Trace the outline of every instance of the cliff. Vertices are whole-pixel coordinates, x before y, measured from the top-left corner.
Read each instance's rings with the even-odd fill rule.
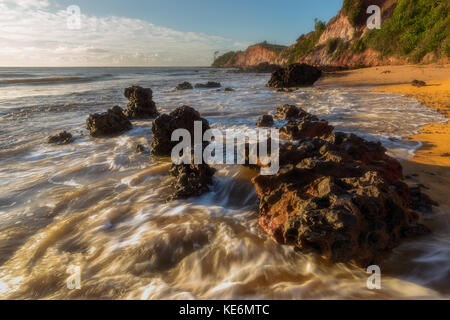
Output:
[[[214,66],[221,67],[244,67],[253,66],[263,62],[274,64],[288,64],[298,62],[303,62],[312,65],[324,67],[353,67],[438,62],[448,63],[450,59],[450,2],[439,0],[344,0],[342,8],[338,14],[327,23],[316,20],[314,31],[300,36],[294,44],[285,49],[272,51],[256,46],[249,47],[246,51],[234,54],[232,59],[227,60],[226,65],[216,60]],[[372,14],[367,14],[367,8],[372,5],[378,5],[381,10],[381,29],[370,30],[367,25],[367,20]]]

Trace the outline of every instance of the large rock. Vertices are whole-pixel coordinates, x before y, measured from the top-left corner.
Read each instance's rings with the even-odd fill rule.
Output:
[[[124,95],[129,101],[127,108],[124,112],[125,116],[130,120],[143,119],[149,119],[156,118],[159,114],[157,110],[156,105],[153,100],[153,91],[149,88],[143,88],[139,86],[132,86],[124,90]]]
[[[259,118],[257,123],[257,127],[272,127],[274,124],[274,120],[272,116],[270,115],[264,115]]]
[[[108,136],[113,135],[120,134],[133,128],[131,123],[124,114],[122,108],[116,106],[104,113],[100,114],[96,114],[90,115],[86,122],[87,128],[90,132],[91,136],[96,137]]]
[[[177,142],[172,142],[171,139],[173,131],[177,129],[185,129],[190,132],[192,139],[192,147],[194,142],[194,121],[202,121],[202,134],[210,128],[208,121],[202,118],[196,110],[188,106],[184,106],[178,108],[168,115],[164,114],[155,119],[152,127],[153,139],[151,147],[153,155],[162,156],[170,156],[173,148],[179,143]]]
[[[271,78],[267,85],[268,87],[275,88],[286,88],[299,87],[312,86],[321,76],[321,71],[315,67],[304,64],[292,64],[284,68],[280,68],[273,73]]]
[[[398,161],[386,155],[386,150],[378,143],[369,142],[353,134],[333,133],[323,137],[309,137],[281,146],[280,155],[280,172],[273,176],[257,176],[253,180],[259,200],[260,224],[265,231],[280,243],[291,245],[304,252],[313,251],[334,262],[347,262],[352,261],[364,267],[377,262],[404,238],[416,236],[430,231],[419,222],[419,216],[412,208],[411,189],[403,182],[402,168]]]
[[[175,189],[174,194],[169,197],[168,201],[186,199],[199,196],[210,191],[209,187],[212,183],[215,170],[206,164],[202,164],[200,165],[172,165],[170,172],[171,176],[175,177],[175,181],[172,185]]]
[[[316,137],[326,137],[331,134],[334,129],[327,121],[323,120],[315,120],[305,119],[298,121],[291,121],[280,129],[280,138],[287,140],[297,140]]]

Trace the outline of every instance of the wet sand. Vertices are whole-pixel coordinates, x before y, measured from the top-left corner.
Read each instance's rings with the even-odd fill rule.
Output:
[[[359,87],[364,86],[374,86],[373,91],[403,94],[415,98],[423,104],[439,112],[449,119],[450,115],[450,65],[410,65],[406,66],[385,66],[330,73],[325,76],[317,85],[326,87],[337,86]],[[422,142],[423,146],[419,149],[413,159],[403,162],[405,175],[411,183],[418,183],[425,186],[425,192],[431,195],[433,199],[439,202],[442,208],[450,208],[450,150],[450,121],[443,123],[434,123],[424,126],[419,133],[405,139]],[[411,85],[412,80],[421,80],[426,82],[427,86],[418,88]]]

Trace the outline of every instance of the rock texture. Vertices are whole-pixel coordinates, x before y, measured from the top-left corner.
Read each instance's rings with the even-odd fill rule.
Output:
[[[91,136],[96,137],[108,136],[122,133],[133,128],[131,123],[124,114],[122,108],[116,106],[104,113],[100,114],[96,114],[90,115],[86,122],[87,128],[90,132]]]
[[[153,140],[151,145],[152,153],[153,155],[162,156],[170,156],[173,148],[179,142],[172,142],[171,137],[174,130],[179,129],[185,129],[190,132],[192,139],[192,143],[194,143],[194,121],[201,121],[203,133],[210,128],[208,121],[202,118],[196,110],[188,106],[184,106],[178,108],[168,115],[164,113],[154,120],[152,128]]]
[[[423,87],[427,85],[426,82],[419,80],[413,80],[411,84],[416,87]]]
[[[304,64],[293,64],[284,68],[280,68],[272,74],[272,76],[267,85],[268,87],[275,88],[287,88],[298,87],[311,86],[320,78],[322,74],[320,70],[314,67]]]
[[[272,116],[270,115],[264,115],[259,118],[257,123],[257,127],[272,127],[274,124],[274,120]]]
[[[153,100],[153,91],[149,88],[143,88],[139,86],[132,86],[124,90],[124,95],[129,101],[127,108],[124,112],[125,116],[130,120],[149,119],[156,118],[159,114],[157,110],[156,106]]]
[[[72,143],[74,139],[73,138],[72,134],[66,131],[63,131],[56,135],[52,136],[51,135],[48,139],[48,143],[50,144],[65,145]]]
[[[204,84],[200,83],[199,83],[195,85],[195,88],[204,89],[217,88],[221,88],[221,84],[217,82],[210,81]]]
[[[171,185],[175,188],[175,192],[169,197],[168,201],[186,199],[199,196],[210,191],[209,185],[212,185],[215,170],[206,164],[199,165],[172,165],[170,172],[171,176],[175,177],[175,182]]]
[[[193,88],[192,84],[188,82],[184,82],[180,84],[176,87],[176,90],[180,91],[187,90],[192,90]]]
[[[410,188],[402,181],[402,168],[398,161],[386,155],[386,150],[378,143],[368,142],[352,134],[332,133],[328,127],[325,133],[321,123],[316,137],[311,124],[308,134],[296,141],[282,146],[280,152],[280,172],[273,176],[257,176],[253,180],[259,200],[260,224],[264,230],[282,244],[289,244],[302,251],[314,251],[334,262],[347,262],[352,261],[364,267],[379,261],[404,238],[427,233],[428,229],[419,222],[419,215],[411,208],[413,204]]]

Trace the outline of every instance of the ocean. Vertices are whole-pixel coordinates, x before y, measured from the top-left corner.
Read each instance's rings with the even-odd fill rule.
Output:
[[[274,112],[278,104],[294,104],[330,122],[339,131],[356,133],[371,141],[380,141],[395,158],[407,160],[421,144],[401,139],[417,132],[420,126],[445,120],[442,116],[413,99],[398,95],[371,92],[368,88],[326,88],[319,85],[289,93],[280,93],[265,87],[269,74],[234,73],[228,69],[194,68],[0,68],[0,298],[31,299],[274,299],[397,298],[437,298],[449,296],[450,248],[448,225],[443,224],[430,236],[402,244],[383,264],[383,290],[371,291],[366,288],[368,273],[352,264],[330,264],[313,254],[301,254],[275,243],[263,233],[258,224],[257,199],[251,183],[252,171],[234,166],[219,166],[210,194],[185,201],[165,202],[170,190],[167,161],[135,153],[136,144],[150,145],[151,137],[151,121],[135,121],[133,130],[115,138],[95,139],[90,137],[85,127],[86,118],[92,113],[101,112],[116,105],[125,107],[127,103],[122,91],[133,84],[152,88],[158,109],[162,114],[183,105],[194,107],[215,128],[225,131],[252,129],[260,115]],[[202,89],[176,92],[175,86],[184,81],[193,83],[216,81],[235,90],[230,92]],[[72,145],[56,146],[46,144],[48,136],[63,130],[71,132],[76,139]],[[70,290],[66,284],[70,266],[80,267],[80,290]],[[445,221],[449,213],[437,210],[436,221]]]

